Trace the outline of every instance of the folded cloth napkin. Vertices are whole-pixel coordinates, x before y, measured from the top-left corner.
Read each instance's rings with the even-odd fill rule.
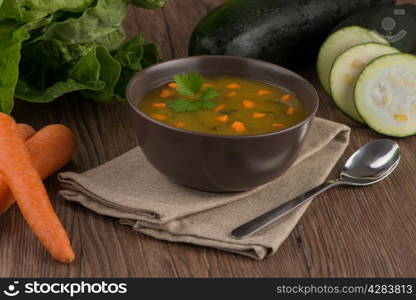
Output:
[[[257,259],[262,259],[276,252],[279,247],[295,226],[309,205],[304,205],[269,227],[246,239],[238,240],[232,238],[230,232],[239,225],[293,198],[322,183],[341,156],[348,144],[350,130],[347,126],[315,117],[310,133],[294,166],[282,176],[268,184],[247,192],[231,194],[206,193],[193,190],[177,185],[169,180],[152,167],[145,158],[140,148],[136,148],[119,157],[96,168],[81,174],[66,172],[59,175],[62,186],[60,193],[65,200],[77,202],[99,214],[120,219],[121,224],[130,225],[135,230],[159,239],[175,242],[182,242],[211,247],[244,255]]]

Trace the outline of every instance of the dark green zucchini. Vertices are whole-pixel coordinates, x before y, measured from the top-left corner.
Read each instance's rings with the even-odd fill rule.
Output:
[[[347,17],[361,10],[380,5],[386,6],[394,4],[394,0],[229,0],[215,9],[204,18],[195,29],[190,40],[189,55],[230,55],[252,57],[288,66],[299,63],[314,57],[323,41],[334,26]]]
[[[354,15],[344,20],[336,27],[334,31],[338,30],[345,27],[354,26],[359,26],[376,31],[386,39],[389,41],[392,46],[404,52],[412,53],[416,53],[416,6],[411,4],[406,4],[398,6],[384,7],[369,9]]]

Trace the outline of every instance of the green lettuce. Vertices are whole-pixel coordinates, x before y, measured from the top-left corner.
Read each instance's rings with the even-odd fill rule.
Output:
[[[54,39],[66,42],[77,43],[85,43],[92,42],[109,34],[118,30],[127,13],[127,6],[125,1],[121,0],[98,0],[95,6],[89,7],[83,11],[82,15],[78,17],[71,17],[59,22],[53,22],[45,28],[41,39],[46,40],[50,40]]]
[[[99,90],[88,90],[82,91],[82,95],[87,98],[97,100],[95,101],[110,102],[122,102],[125,100],[116,95],[114,89],[115,86],[119,80],[122,68],[121,66],[115,58],[113,58],[105,47],[97,47],[95,57],[97,61],[100,66],[98,76],[99,81],[104,84],[104,88]]]
[[[115,94],[123,99],[126,97],[125,94],[127,85],[130,79],[134,74],[147,67],[159,62],[159,53],[158,49],[154,44],[145,42],[143,35],[139,35],[134,38],[128,41],[121,46],[116,53],[115,57],[118,61],[122,67],[120,77],[114,88]]]
[[[4,21],[0,23],[0,91],[0,109],[4,112],[10,113],[13,107],[13,101],[14,88],[17,82],[19,74],[19,63],[21,55],[20,54],[22,42],[27,39],[29,35],[26,29],[22,27],[17,27],[12,22]]]
[[[82,0],[0,0],[0,112],[12,113],[14,98],[31,102],[46,103],[68,93],[78,91],[86,98],[104,102],[125,102],[125,93],[126,85],[133,75],[144,68],[159,62],[159,52],[155,44],[145,42],[143,35],[139,35],[127,41],[121,24],[126,16],[128,3],[149,9],[163,6],[167,0]]]
[[[54,12],[58,11],[77,12],[81,12],[91,5],[95,0],[28,0],[3,0],[0,4],[0,18],[11,18],[22,23],[26,23],[40,19]]]
[[[32,74],[27,78],[23,79],[19,79],[15,92],[15,96],[20,99],[30,102],[48,103],[65,94],[71,92],[88,89],[91,90],[101,90],[105,88],[105,83],[100,80],[100,64],[96,57],[96,49],[93,49],[80,59],[63,77],[66,79],[49,82],[49,80],[52,75],[50,70],[41,64],[32,66]],[[59,77],[55,75],[54,77]]]

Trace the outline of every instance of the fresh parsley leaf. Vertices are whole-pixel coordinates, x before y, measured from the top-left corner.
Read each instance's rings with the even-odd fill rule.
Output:
[[[191,72],[187,74],[181,74],[174,76],[174,79],[177,85],[176,89],[177,89],[180,94],[186,96],[196,96],[201,89],[204,82],[204,80],[202,76],[196,72]]]
[[[172,101],[168,102],[168,108],[177,113],[188,112],[192,112],[197,110],[201,108],[202,101],[195,101],[183,98]]]
[[[200,101],[201,103],[201,105],[200,105],[202,109],[212,110],[213,109],[216,107],[216,104],[213,102],[209,100],[204,100]]]
[[[202,91],[201,95],[201,99],[204,100],[210,100],[215,98],[219,96],[218,92],[217,92],[212,88],[208,88],[203,91]]]
[[[212,100],[220,95],[212,88],[208,88],[202,91],[201,90],[204,82],[204,78],[199,74],[195,72],[191,72],[187,74],[180,74],[173,77],[177,85],[176,88],[179,93],[184,96],[195,97],[197,98],[192,99],[181,98],[173,101],[168,102],[168,108],[177,113],[187,112],[191,112],[195,111],[199,109],[204,109],[211,110],[215,108],[216,104],[210,100]]]

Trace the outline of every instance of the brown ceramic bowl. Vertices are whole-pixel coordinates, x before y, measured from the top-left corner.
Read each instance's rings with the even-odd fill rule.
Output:
[[[267,183],[283,174],[293,164],[306,137],[319,104],[319,97],[313,86],[300,76],[286,69],[276,65],[258,60],[239,57],[223,56],[196,56],[187,58],[168,61],[146,69],[132,78],[127,89],[127,96],[131,109],[131,116],[140,146],[150,163],[158,170],[176,183],[199,190],[213,192],[236,192],[248,190]],[[174,75],[191,71],[196,71],[206,76],[225,75],[237,76],[260,81],[285,88],[299,97],[307,107],[308,113],[306,120],[290,128],[277,132],[258,135],[236,136],[224,136],[199,133],[175,128],[157,121],[146,115],[136,107],[146,93],[171,81]]]

